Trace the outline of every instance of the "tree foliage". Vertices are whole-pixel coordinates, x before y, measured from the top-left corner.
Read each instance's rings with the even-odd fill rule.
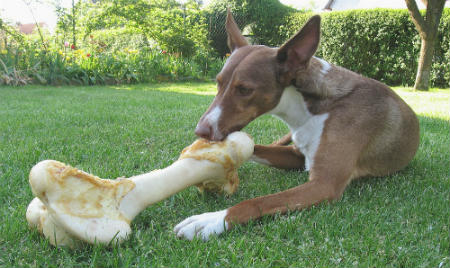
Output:
[[[95,8],[90,10],[89,19],[87,25],[87,34],[94,30],[122,27],[131,29],[143,35],[148,44],[152,44],[163,50],[173,53],[179,53],[185,56],[189,57],[193,55],[197,49],[207,49],[206,30],[205,24],[198,3],[192,0],[182,4],[174,0],[103,0],[97,4]]]

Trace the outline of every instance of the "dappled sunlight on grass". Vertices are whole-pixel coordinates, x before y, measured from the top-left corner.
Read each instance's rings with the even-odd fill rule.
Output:
[[[166,83],[148,84],[126,85],[121,85],[107,86],[110,88],[118,90],[142,90],[146,91],[151,90],[156,90],[164,92],[168,92],[188,94],[203,95],[216,95],[216,87],[215,83],[211,82],[191,82],[185,83],[179,83]]]
[[[415,91],[411,88],[399,87],[394,87],[394,89],[413,109],[418,115],[426,116],[432,118],[437,118],[449,120],[450,118],[450,109],[449,111],[450,103],[450,89],[438,89],[434,88],[429,91]]]
[[[409,88],[395,88],[396,92],[418,113],[421,130],[421,142],[418,152],[406,169],[393,175],[356,181],[347,188],[341,200],[330,205],[324,204],[303,211],[268,217],[235,228],[231,231],[207,242],[179,240],[171,229],[187,216],[226,208],[247,199],[285,190],[306,182],[309,173],[271,168],[254,163],[246,163],[239,169],[240,189],[232,196],[211,194],[203,195],[192,187],[149,207],[134,220],[130,239],[118,247],[90,246],[76,250],[52,247],[37,232],[29,230],[25,218],[26,207],[33,197],[28,182],[28,173],[33,165],[42,159],[57,159],[103,178],[127,177],[165,167],[177,159],[181,150],[196,139],[193,131],[198,120],[211,103],[217,87],[211,82],[191,82],[88,87],[82,86],[51,87],[35,86],[0,88],[0,194],[0,215],[4,221],[0,228],[0,266],[11,267],[21,266],[182,267],[241,267],[298,266],[351,267],[355,266],[436,267],[442,263],[448,267],[449,223],[448,197],[449,193],[449,117],[448,113],[450,90],[437,89],[430,92],[414,92]],[[287,133],[287,127],[278,119],[265,115],[255,120],[244,129],[259,143],[268,144]]]

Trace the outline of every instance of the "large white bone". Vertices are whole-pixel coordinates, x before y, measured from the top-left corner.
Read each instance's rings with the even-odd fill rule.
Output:
[[[189,186],[196,185],[201,189],[220,191],[232,193],[236,190],[238,182],[237,173],[237,168],[252,156],[254,145],[253,140],[244,132],[233,132],[222,142],[212,142],[202,139],[196,141],[182,152],[179,159],[166,168],[126,179],[118,179],[114,180],[102,179],[57,161],[51,160],[44,160],[35,165],[30,171],[29,180],[33,193],[36,197],[28,206],[26,217],[30,226],[39,230],[54,245],[62,245],[75,246],[79,240],[91,243],[107,244],[111,242],[121,242],[131,233],[130,222],[143,210],[150,205],[166,198]]]

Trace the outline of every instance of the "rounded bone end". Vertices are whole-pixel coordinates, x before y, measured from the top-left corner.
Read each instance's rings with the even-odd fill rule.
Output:
[[[253,154],[255,145],[253,140],[251,136],[244,132],[238,131],[232,133],[228,135],[224,142],[230,144],[233,148],[236,153],[235,159],[237,167],[241,165],[249,159]]]
[[[40,232],[54,245],[65,245],[72,246],[75,242],[80,240],[92,243],[108,244],[112,242],[120,242],[126,239],[131,232],[129,221],[118,208],[119,201],[136,185],[130,180],[105,180],[54,160],[44,160],[35,165],[30,171],[29,180],[32,191],[36,198],[29,204],[26,215],[27,220],[31,228],[35,228]]]
[[[29,225],[31,229],[36,229],[40,232],[42,232],[41,217],[42,213],[47,213],[47,210],[44,204],[36,197],[30,203],[27,208],[26,214],[26,218]]]
[[[128,222],[124,220],[116,219],[106,216],[95,218],[85,218],[63,213],[55,213],[53,216],[55,220],[60,226],[64,230],[71,234],[75,238],[93,244],[97,243],[106,245],[111,244],[120,243],[127,239],[131,232],[131,228]]]
[[[34,195],[40,198],[45,198],[45,193],[49,186],[52,182],[51,177],[55,175],[50,173],[51,171],[54,173],[56,172],[61,173],[67,166],[59,161],[51,160],[43,160],[32,167],[29,176],[29,181],[32,191]]]
[[[224,141],[210,141],[203,139],[199,139],[183,150],[180,159],[187,158],[192,158],[198,160],[208,160],[208,161],[220,164],[224,169],[225,177],[210,178],[196,185],[200,192],[206,191],[213,192],[224,192],[228,194],[232,194],[237,190],[239,182],[237,171],[237,168],[250,158],[252,156],[254,149],[254,141],[247,133],[238,131],[230,134],[227,137]]]
[[[46,237],[50,243],[55,246],[67,246],[73,248],[79,245],[78,239],[92,244],[97,243],[104,244],[108,244],[112,242],[119,243],[127,239],[131,231],[129,223],[125,221],[112,219],[107,217],[95,218],[82,218],[60,212],[56,213],[50,213],[45,205],[36,197],[29,203],[26,213],[26,218],[30,228],[35,229]]]
[[[36,197],[30,203],[27,208],[26,214],[26,218],[30,228],[35,229],[46,237],[52,245],[57,246],[63,246],[74,247],[76,244],[72,237],[67,232],[54,222],[53,218],[50,215],[45,205],[41,201],[40,199]]]

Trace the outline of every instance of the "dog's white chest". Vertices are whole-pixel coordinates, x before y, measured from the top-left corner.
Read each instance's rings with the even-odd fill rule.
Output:
[[[292,135],[292,139],[297,148],[305,155],[305,169],[308,170],[313,166],[315,155],[319,146],[325,122],[328,118],[328,114],[312,115],[308,110],[302,95],[297,91],[295,87],[291,86],[284,90],[283,94],[278,105],[272,110],[269,113],[283,120],[290,128]]]
[[[292,131],[292,139],[294,143],[298,148],[305,156],[305,169],[308,170],[313,166],[314,160],[315,155],[319,146],[325,122],[328,117],[328,114],[317,115],[311,116],[305,124],[298,128]]]

